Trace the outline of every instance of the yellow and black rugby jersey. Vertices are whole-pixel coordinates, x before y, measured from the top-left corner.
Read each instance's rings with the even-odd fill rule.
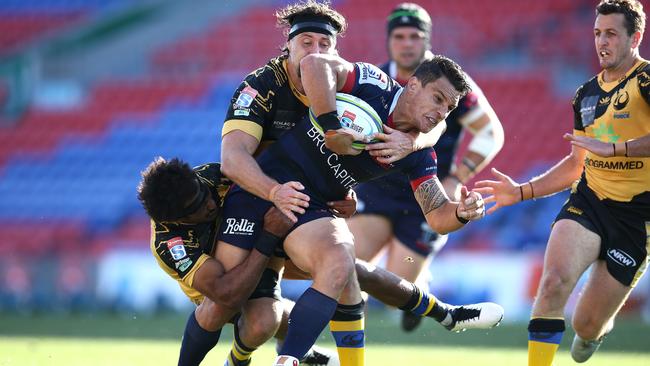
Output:
[[[221,212],[214,221],[197,224],[188,224],[151,221],[152,228],[151,241],[151,250],[161,268],[169,275],[178,281],[183,291],[192,299],[200,295],[197,291],[192,289],[193,276],[196,271],[214,252],[216,245],[215,240],[221,219]],[[194,168],[200,180],[207,185],[213,197],[221,208],[226,192],[232,183],[220,173],[220,163],[210,163]]]
[[[574,117],[574,134],[592,137],[604,142],[616,143],[650,134],[650,66],[646,60],[637,62],[621,79],[611,82],[604,82],[602,72],[580,87],[577,92],[573,101]],[[640,200],[650,204],[649,193],[639,196],[643,193],[650,191],[650,158],[628,157],[615,157],[605,158],[588,152],[585,161],[585,172],[588,185],[600,199],[608,198],[613,200],[625,202]]]
[[[272,142],[277,140],[283,133],[292,128],[308,113],[308,103],[305,95],[300,93],[292,84],[288,77],[286,56],[281,56],[272,59],[264,66],[248,75],[235,92],[231,100],[222,131],[222,136],[234,130],[241,130],[255,137],[261,142]]]

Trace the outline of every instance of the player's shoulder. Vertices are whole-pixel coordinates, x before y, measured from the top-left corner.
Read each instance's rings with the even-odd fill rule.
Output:
[[[585,96],[589,92],[595,93],[600,87],[598,81],[599,75],[595,75],[587,81],[579,86],[576,90],[573,100],[574,104]]]
[[[246,76],[244,83],[248,86],[258,90],[272,90],[284,86],[288,83],[288,75],[283,63],[286,59],[286,56],[280,56],[271,59],[263,66],[255,70]]]
[[[647,86],[650,82],[650,62],[646,61],[643,61],[636,70],[638,81],[639,79],[639,85],[643,86]]]
[[[194,167],[194,170],[197,174],[201,180],[202,180],[207,184],[212,187],[217,187],[223,185],[230,185],[232,182],[226,177],[221,173],[220,167],[220,163],[207,163]]]

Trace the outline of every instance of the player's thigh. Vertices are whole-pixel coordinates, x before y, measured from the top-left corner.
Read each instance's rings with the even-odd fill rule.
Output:
[[[354,266],[354,260],[353,237],[344,219],[328,217],[322,217],[301,225],[292,231],[285,240],[284,244],[284,248],[294,264],[300,269],[313,275],[317,269],[329,266],[337,266],[341,264],[347,264],[348,260],[351,268]],[[344,261],[347,263],[337,263],[337,261]]]
[[[423,256],[410,248],[396,238],[392,238],[386,264],[386,269],[411,282],[415,282],[422,271],[430,263],[429,256]]]
[[[546,250],[544,262],[544,276],[551,276],[560,280],[568,285],[574,286],[578,279],[591,264],[597,260],[599,253],[601,240],[597,234],[587,229],[576,221],[564,219],[555,223],[550,235]]]
[[[356,257],[371,262],[374,258],[389,241],[392,235],[392,226],[389,220],[384,216],[372,214],[358,214],[347,220],[348,225],[350,230],[354,236],[354,241]]]
[[[242,263],[250,253],[250,250],[244,249],[230,244],[222,241],[218,241],[217,247],[215,253],[215,257],[224,267],[225,271],[228,271],[238,265]]]
[[[574,313],[573,322],[575,329],[589,328],[588,329],[596,328],[600,329],[618,312],[631,292],[633,288],[624,285],[614,278],[609,272],[605,261],[600,260],[595,263],[592,269],[586,284],[583,288]]]

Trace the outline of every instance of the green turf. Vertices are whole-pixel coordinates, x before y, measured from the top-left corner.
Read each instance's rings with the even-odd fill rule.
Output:
[[[52,315],[34,316],[18,316],[14,314],[0,314],[0,366],[13,365],[168,365],[175,364],[186,315],[146,316],[113,316],[107,315],[57,316]],[[395,312],[374,311],[369,315],[367,326],[367,366],[384,365],[526,365],[526,333],[525,324],[507,324],[488,331],[468,331],[460,334],[450,333],[429,319],[416,333],[407,334],[399,330]],[[620,319],[614,331],[594,358],[587,365],[650,365],[650,327],[634,319]],[[231,343],[231,329],[229,325],[224,332],[219,347],[212,351],[204,365],[221,365]],[[565,336],[555,365],[574,365],[567,353],[573,333],[569,330]],[[270,365],[274,356],[274,348],[269,344],[258,351],[253,365]],[[332,347],[330,335],[322,334],[319,344]]]

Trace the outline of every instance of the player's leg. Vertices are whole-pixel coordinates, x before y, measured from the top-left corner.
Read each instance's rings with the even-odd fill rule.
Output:
[[[344,289],[353,277],[354,267],[352,236],[344,220],[330,217],[322,217],[302,224],[289,234],[284,243],[284,249],[298,268],[312,274],[313,284],[297,301],[291,313],[287,334],[276,363],[281,365],[293,359],[300,359],[313,344],[324,327],[331,319],[337,307],[337,301]],[[358,299],[360,303],[360,293]]]
[[[222,326],[235,314],[232,310],[219,306],[206,297],[196,309],[190,315],[186,324],[182,341],[178,364],[180,366],[199,365],[209,351],[217,344],[220,337]]]
[[[365,291],[386,305],[393,306],[421,317],[430,317],[435,319],[449,330],[458,331],[464,329],[487,329],[498,325],[503,317],[503,309],[500,305],[493,303],[484,303],[456,306],[451,306],[440,301],[432,294],[413,283],[405,280],[386,270],[363,261],[357,258],[356,263],[356,270],[361,289]]]
[[[380,215],[359,213],[355,215],[347,220],[348,226],[354,237],[355,256],[369,262],[373,261],[381,251],[388,243],[393,234],[391,222],[385,217]]]
[[[571,354],[576,362],[585,362],[599,347],[605,334],[610,332],[613,326],[614,318],[632,291],[632,287],[623,285],[608,272],[606,262],[599,259],[593,266],[588,280],[583,289],[577,304],[572,321],[573,328],[576,333],[571,350]]]
[[[546,249],[543,272],[528,328],[529,333],[528,352],[529,366],[550,366],[561,341],[565,329],[564,310],[567,301],[579,278],[591,264],[597,260],[601,241],[598,235],[572,220],[562,219],[554,224]]]

